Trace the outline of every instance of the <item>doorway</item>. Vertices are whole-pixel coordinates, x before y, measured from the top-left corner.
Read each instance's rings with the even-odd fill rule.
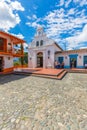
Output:
[[[4,71],[3,70],[3,57],[0,57],[0,72]]]
[[[40,51],[37,55],[37,67],[43,67],[43,53],[41,52]]]
[[[77,58],[70,58],[70,68],[76,68],[77,66]]]
[[[78,54],[71,54],[69,55],[70,61],[70,68],[77,68],[77,60]]]

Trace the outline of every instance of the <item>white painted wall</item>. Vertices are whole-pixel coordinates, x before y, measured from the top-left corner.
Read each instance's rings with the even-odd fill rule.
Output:
[[[85,52],[79,52],[77,58],[77,68],[82,67],[84,67],[84,63],[83,65],[84,61],[84,56],[87,56],[87,53]],[[64,62],[65,66],[70,66],[70,61],[69,54],[56,54],[55,56],[55,60],[58,60],[58,56],[59,57],[63,56],[64,58]],[[72,54],[72,53],[71,52],[71,54]]]
[[[55,54],[54,56],[55,52],[55,46],[53,45],[49,45],[51,46],[47,46],[34,49],[29,49],[28,55],[28,59],[29,63],[28,64],[29,68],[33,68],[37,67],[37,53],[42,52],[43,54],[43,68],[47,68],[50,67],[54,68]],[[48,59],[48,51],[50,51],[50,55]],[[30,59],[31,57],[31,61]]]
[[[13,67],[13,57],[11,56],[4,56],[4,68],[9,68]],[[11,57],[10,58],[10,59],[7,58]]]
[[[63,54],[56,54],[55,56],[55,60],[59,61],[58,60],[58,57],[64,57],[64,64],[65,66],[69,66],[70,62],[69,56],[67,54],[61,55]]]
[[[87,56],[87,55],[86,51],[85,53],[79,53],[78,56],[78,61],[77,66],[84,66],[84,56]]]
[[[46,34],[42,31],[44,30],[42,29],[39,30],[38,29],[36,35],[33,40],[29,45],[28,56],[28,62],[29,60],[28,65],[29,68],[33,68],[37,67],[37,54],[38,52],[42,52],[43,54],[43,68],[48,68],[49,67],[54,68],[55,54],[56,51],[61,51],[61,49],[57,46],[55,45],[55,41],[51,39],[47,38]],[[38,40],[40,44],[41,39],[42,41],[43,39],[43,44],[41,47],[39,43],[39,45],[37,48],[36,43]],[[48,59],[48,51],[50,51],[50,55]],[[38,32],[38,31],[41,31],[40,36]]]
[[[55,49],[54,45],[50,45],[52,46],[48,46],[46,49],[46,60],[45,58],[46,62],[46,68],[50,67],[54,68],[54,63],[55,59],[54,55],[55,53]],[[50,55],[48,60],[48,52],[50,49]]]

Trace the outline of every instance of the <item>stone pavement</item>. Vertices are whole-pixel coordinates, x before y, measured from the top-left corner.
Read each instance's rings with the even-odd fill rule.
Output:
[[[15,75],[0,76],[0,130],[87,130],[87,75],[85,74],[75,74],[68,73],[61,81],[57,80],[42,78],[29,76]]]

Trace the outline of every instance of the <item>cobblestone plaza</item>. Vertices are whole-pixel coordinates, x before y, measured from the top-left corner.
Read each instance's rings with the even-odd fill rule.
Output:
[[[69,73],[61,80],[56,80],[44,78],[28,76],[18,75],[11,75],[1,76],[0,79],[0,130],[87,130],[87,75],[85,74],[81,74]]]

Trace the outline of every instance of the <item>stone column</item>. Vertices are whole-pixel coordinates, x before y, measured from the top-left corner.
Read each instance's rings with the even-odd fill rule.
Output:
[[[46,68],[46,56],[45,58],[46,54],[45,56],[45,51],[43,51],[43,68]]]

